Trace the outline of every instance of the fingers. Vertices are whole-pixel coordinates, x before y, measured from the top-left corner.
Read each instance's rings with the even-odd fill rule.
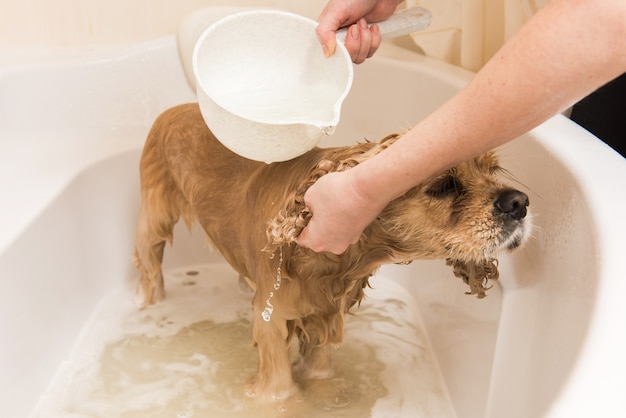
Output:
[[[306,247],[316,252],[324,251],[339,255],[346,251],[349,246],[357,242],[361,234],[363,228],[352,222],[353,216],[342,211],[338,199],[325,194],[325,189],[319,190],[320,182],[324,183],[332,173],[321,178],[305,193],[304,201],[312,216],[306,227],[301,232],[296,239],[296,243],[301,246]]]
[[[366,21],[374,22],[384,20],[392,15],[400,1],[396,0],[330,0],[322,11],[318,19],[318,24],[316,32],[326,58],[332,55],[336,52],[336,42],[335,32],[340,28],[352,24],[346,39],[346,46],[354,63],[360,63],[374,54],[380,45],[381,41],[381,34],[377,25],[373,25],[368,28]]]
[[[381,44],[382,39],[379,27],[375,24],[368,26],[366,20],[361,18],[356,23],[349,27],[346,38],[345,45],[354,63],[359,64],[363,62],[374,54]],[[327,24],[325,20],[321,20],[316,29],[316,33],[321,44],[323,52],[326,57],[332,56],[336,50],[336,31],[339,26],[336,24]]]
[[[367,58],[369,58],[373,56],[380,46],[382,41],[382,35],[380,31],[380,29],[378,25],[375,24],[370,27],[371,37],[371,42]]]
[[[315,232],[320,229],[313,217],[308,225],[303,230],[300,235],[296,239],[296,243],[301,246],[306,247],[316,252],[326,251],[338,255],[342,254],[354,242],[350,242],[343,240],[336,241],[320,235]]]
[[[354,63],[359,64],[363,62],[374,54],[381,44],[381,34],[378,26],[374,24],[369,27],[365,19],[360,19],[357,23],[349,27],[347,36],[346,37],[345,45]]]
[[[357,231],[357,239],[351,238],[354,234],[345,230],[350,223],[345,221],[337,198],[333,194],[332,181],[328,184],[337,173],[330,173],[322,177],[308,189],[304,196],[304,202],[312,216],[306,227],[301,232],[296,239],[297,244],[317,252],[325,251],[337,254],[345,252],[349,245],[357,241],[361,231]],[[328,187],[323,187],[324,183]]]
[[[315,252],[329,252],[336,255],[340,255],[344,253],[349,246],[332,246],[332,247],[328,245],[323,242],[311,241],[305,238],[299,237],[296,241],[297,244],[303,247],[309,248],[311,250]]]

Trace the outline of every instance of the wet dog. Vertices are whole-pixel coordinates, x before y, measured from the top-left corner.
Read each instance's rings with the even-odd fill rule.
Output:
[[[329,172],[348,169],[382,151],[397,139],[399,135],[391,135],[376,143],[368,142],[346,147],[316,148],[293,160],[270,164],[245,159],[228,150],[212,134],[202,118],[197,104],[186,104],[167,110],[155,122],[148,136],[140,162],[142,203],[137,231],[134,262],[140,273],[138,293],[144,306],[157,302],[165,296],[161,265],[165,242],[171,242],[174,224],[181,218],[189,225],[198,221],[210,240],[228,262],[253,287],[253,337],[259,353],[259,370],[249,386],[249,395],[269,400],[285,399],[298,392],[292,372],[303,379],[331,377],[332,369],[330,347],[342,342],[345,314],[362,299],[370,277],[384,263],[408,263],[416,259],[444,259],[469,286],[469,293],[484,297],[488,281],[498,277],[496,257],[500,250],[517,248],[528,236],[530,227],[527,215],[528,196],[500,181],[498,174],[502,172],[495,154],[489,153],[458,165],[411,189],[390,203],[366,229],[357,243],[350,246],[343,254],[317,253],[297,245],[294,240],[310,218],[303,201],[304,191],[321,176]],[[288,350],[294,336],[299,344],[299,359],[293,366],[290,362]]]

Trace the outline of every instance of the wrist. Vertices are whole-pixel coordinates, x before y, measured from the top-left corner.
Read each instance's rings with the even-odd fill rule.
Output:
[[[364,162],[345,172],[346,177],[349,185],[351,195],[353,195],[359,206],[365,213],[369,213],[372,219],[379,214],[390,201],[397,197],[385,184],[377,173],[374,165],[370,166]]]

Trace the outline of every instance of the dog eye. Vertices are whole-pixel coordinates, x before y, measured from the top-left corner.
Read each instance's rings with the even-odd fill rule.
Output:
[[[442,197],[447,196],[453,194],[458,194],[461,190],[461,186],[455,178],[451,176],[447,176],[437,181],[426,190],[426,194],[433,197]]]

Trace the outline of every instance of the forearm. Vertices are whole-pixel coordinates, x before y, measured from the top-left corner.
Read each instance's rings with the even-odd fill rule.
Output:
[[[511,140],[536,126],[626,70],[626,6],[624,0],[556,0],[545,7],[505,45],[460,93],[416,126],[386,151],[354,168],[352,173],[356,188],[367,198],[388,201],[402,194],[410,187],[447,168]]]
[[[318,251],[343,252],[348,245],[357,241],[362,231],[390,201],[430,177],[458,163],[469,159],[519,136],[574,103],[600,86],[626,71],[626,0],[552,0],[503,47],[464,89],[408,132],[383,152],[347,171],[328,174],[319,179],[305,194],[305,201],[313,213],[309,226],[303,230],[298,243]]]

